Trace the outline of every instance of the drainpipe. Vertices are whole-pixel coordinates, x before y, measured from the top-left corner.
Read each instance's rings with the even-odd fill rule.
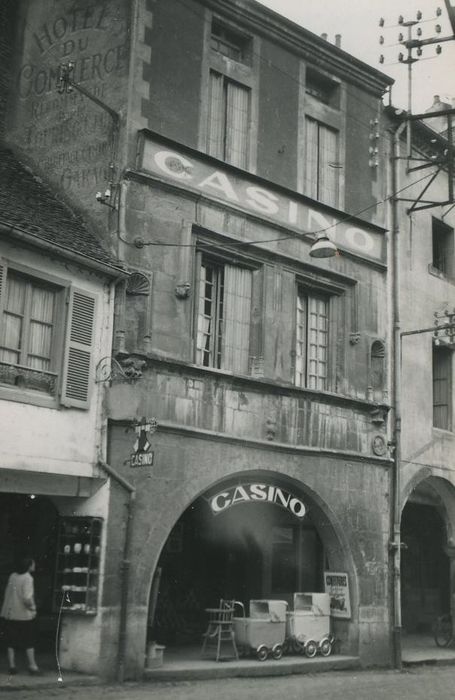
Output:
[[[392,301],[393,323],[392,349],[393,363],[393,377],[392,400],[393,412],[392,425],[394,452],[393,477],[393,498],[392,531],[393,539],[389,544],[390,550],[393,555],[393,642],[394,668],[402,669],[401,643],[402,626],[401,611],[401,465],[401,361],[400,306],[400,229],[398,207],[398,200],[395,194],[398,190],[400,155],[400,139],[407,122],[403,122],[393,134],[393,146],[391,176],[392,197],[391,201],[392,261]]]
[[[133,512],[136,494],[136,488],[107,463],[99,461],[98,466],[123,488],[128,493],[127,512],[122,562],[121,563],[121,586],[120,615],[118,645],[117,672],[117,680],[120,684],[124,681],[126,638],[128,597],[129,587],[130,556],[131,546],[131,536],[133,517]]]

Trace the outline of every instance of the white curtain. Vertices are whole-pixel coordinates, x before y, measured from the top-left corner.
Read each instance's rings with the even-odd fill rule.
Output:
[[[252,274],[250,270],[225,264],[224,297],[223,308],[224,312],[222,342],[222,367],[244,375],[248,373],[250,327],[251,308]]]
[[[208,135],[207,150],[208,154],[220,159],[224,159],[225,112],[224,79],[221,74],[211,71],[210,75],[209,96]]]
[[[246,168],[248,163],[249,129],[249,102],[250,100],[249,89],[232,82],[228,81],[226,87],[227,92],[226,129],[226,161],[240,168]]]

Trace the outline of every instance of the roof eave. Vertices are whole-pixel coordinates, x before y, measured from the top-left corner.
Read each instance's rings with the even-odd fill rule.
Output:
[[[95,270],[102,273],[108,277],[115,279],[127,278],[130,274],[124,269],[95,259],[89,256],[69,250],[69,249],[56,243],[48,241],[35,234],[26,231],[17,226],[0,221],[0,234],[8,234],[12,236],[23,243],[42,250],[51,251],[63,258],[77,263],[87,268]]]

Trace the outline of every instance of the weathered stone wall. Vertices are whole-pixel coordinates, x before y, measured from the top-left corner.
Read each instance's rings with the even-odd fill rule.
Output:
[[[152,438],[154,466],[133,470],[128,464],[136,434],[126,431],[127,425],[111,423],[108,460],[137,488],[132,541],[128,630],[128,677],[140,674],[145,645],[146,617],[151,580],[162,548],[172,528],[185,509],[199,496],[225,478],[250,473],[263,478],[288,479],[311,507],[332,570],[348,571],[350,576],[352,621],[336,621],[336,633],[342,643],[342,653],[360,653],[363,664],[387,664],[389,660],[388,637],[388,576],[389,470],[383,466],[337,456],[289,453],[277,447],[216,439],[212,436],[159,429]],[[118,574],[123,532],[118,528],[111,528],[109,535],[106,577],[103,605],[105,610],[114,609],[118,591]],[[124,515],[124,496],[120,493],[111,500],[110,518],[120,522]],[[110,649],[115,640],[113,625],[104,632],[103,649]]]
[[[43,0],[39,2],[22,0],[19,7],[14,59],[14,97],[11,101],[8,119],[8,139],[18,147],[55,187],[65,193],[75,207],[82,208],[103,231],[106,226],[108,209],[98,204],[95,199],[96,190],[104,192],[110,180],[118,178],[118,171],[112,172],[109,166],[115,161],[118,148],[118,134],[111,115],[76,89],[59,95],[58,89],[59,65],[72,61],[74,65],[72,80],[114,110],[121,113],[127,103],[127,79],[129,59],[128,18],[129,4],[123,0],[106,3],[96,0],[84,0],[76,5],[72,1]]]

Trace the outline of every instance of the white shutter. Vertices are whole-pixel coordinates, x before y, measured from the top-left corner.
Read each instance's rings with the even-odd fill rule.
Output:
[[[222,367],[237,373],[248,374],[250,326],[251,312],[252,274],[250,270],[225,264],[224,289],[224,311],[222,345]]]
[[[91,375],[95,324],[96,298],[93,294],[72,287],[70,292],[63,372],[61,403],[66,406],[88,408],[93,379]]]
[[[306,118],[305,121],[305,174],[304,193],[308,196],[317,199],[318,195],[318,124],[314,119]]]
[[[1,314],[3,307],[6,289],[7,265],[5,261],[0,257],[0,314]],[[1,315],[0,317],[0,323],[1,321]]]
[[[208,154],[220,159],[224,159],[225,114],[224,80],[223,76],[211,70],[210,74],[208,128],[208,135],[207,150]]]
[[[249,107],[249,89],[228,81],[227,83],[226,134],[226,150],[225,157],[227,162],[241,168],[246,168],[248,163]]]
[[[320,123],[319,128],[319,193],[318,200],[333,206],[337,206],[338,200],[338,168],[333,166],[338,160],[337,133],[333,130],[326,127]]]

